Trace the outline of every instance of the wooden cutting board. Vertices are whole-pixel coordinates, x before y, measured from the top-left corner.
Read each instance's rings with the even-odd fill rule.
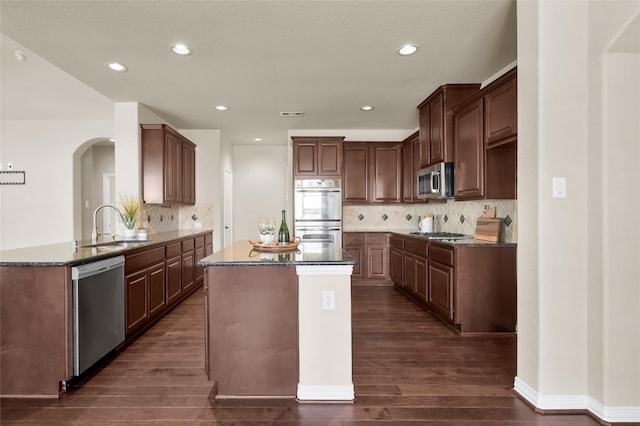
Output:
[[[502,220],[502,218],[486,218],[482,217],[477,219],[477,222],[475,234],[475,239],[486,241],[496,242],[500,242],[500,235]]]

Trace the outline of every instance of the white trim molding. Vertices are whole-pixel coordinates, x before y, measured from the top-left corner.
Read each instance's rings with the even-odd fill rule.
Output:
[[[310,386],[298,384],[297,397],[299,401],[353,401],[355,397],[353,385],[347,386]]]
[[[544,395],[540,394],[533,388],[517,377],[514,379],[514,391],[535,407],[541,410],[584,410],[588,411],[603,421],[611,423],[640,422],[640,407],[607,407],[587,395]]]
[[[296,272],[298,276],[303,275],[352,275],[353,265],[349,264],[332,264],[328,265],[296,265]]]

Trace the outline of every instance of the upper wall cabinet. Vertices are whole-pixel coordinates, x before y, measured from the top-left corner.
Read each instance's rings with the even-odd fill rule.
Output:
[[[344,204],[398,203],[402,201],[402,143],[388,142],[346,142],[344,146],[343,199]]]
[[[419,144],[420,148],[419,165],[425,166],[444,161],[454,161],[453,132],[450,111],[461,102],[478,91],[480,84],[448,84],[440,87],[419,105]]]
[[[316,177],[325,177],[338,178],[342,175],[343,161],[343,141],[344,137],[292,137],[293,143],[293,154],[294,178],[302,179]]]
[[[145,203],[156,204],[179,204],[194,205],[196,201],[195,196],[195,151],[196,145],[170,127],[164,124],[141,124],[142,132],[141,142],[142,172],[142,198]]]
[[[453,134],[455,153],[455,200],[482,199],[516,199],[517,175],[517,69],[514,68],[465,101],[453,111]]]

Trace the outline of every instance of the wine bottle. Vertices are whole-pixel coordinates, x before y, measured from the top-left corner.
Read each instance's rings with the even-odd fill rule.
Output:
[[[282,220],[278,233],[278,243],[281,245],[285,245],[289,243],[290,239],[289,235],[289,231],[286,222],[286,217],[285,210],[282,210]]]

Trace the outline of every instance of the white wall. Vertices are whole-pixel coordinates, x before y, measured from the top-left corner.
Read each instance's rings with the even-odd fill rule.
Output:
[[[234,203],[233,221],[234,241],[250,239],[254,240],[258,239],[258,222],[260,217],[266,216],[275,218],[278,225],[281,220],[281,210],[287,210],[290,195],[288,191],[289,184],[288,177],[287,146],[263,146],[235,145],[233,149],[233,173]],[[287,224],[292,235],[293,223],[290,209],[287,213]]]
[[[640,421],[640,256],[640,224],[637,218],[640,196],[640,126],[637,119],[640,114],[640,44],[637,52],[626,55],[607,53],[608,47],[626,28],[632,17],[640,15],[640,2],[542,2],[520,1],[518,5],[519,152],[518,341],[518,374],[515,390],[540,409],[587,409],[606,421]],[[568,178],[567,199],[551,198],[551,180],[555,175]]]

